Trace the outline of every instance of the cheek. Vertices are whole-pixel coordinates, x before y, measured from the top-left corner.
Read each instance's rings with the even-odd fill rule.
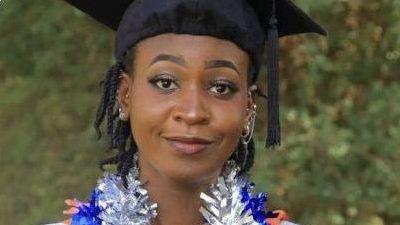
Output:
[[[133,88],[131,102],[130,112],[132,117],[131,120],[131,124],[133,131],[134,136],[138,135],[139,137],[135,138],[135,140],[145,140],[152,134],[160,128],[164,122],[168,118],[168,114],[162,97],[149,86],[146,81],[141,81],[139,80],[134,83]]]
[[[234,151],[239,139],[244,125],[245,111],[245,102],[242,98],[238,98],[237,100],[229,102],[220,102],[213,107],[214,123],[210,125],[219,133],[220,133],[223,138],[221,145],[224,154],[228,154],[228,158],[233,151]]]

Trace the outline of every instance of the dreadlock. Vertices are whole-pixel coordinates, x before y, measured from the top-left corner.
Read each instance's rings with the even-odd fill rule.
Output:
[[[118,103],[117,98],[120,77],[123,71],[131,75],[133,74],[135,57],[135,48],[130,49],[132,50],[127,51],[122,62],[118,62],[109,69],[105,75],[105,78],[100,83],[102,90],[102,95],[100,103],[98,107],[94,123],[94,127],[97,133],[97,139],[100,139],[102,135],[100,127],[106,117],[107,122],[106,127],[107,134],[111,139],[107,151],[111,151],[115,150],[118,152],[113,156],[100,161],[100,169],[104,171],[104,165],[117,165],[117,175],[121,176],[124,186],[128,187],[127,176],[131,168],[134,167],[134,157],[138,149],[132,134],[131,128],[129,122],[123,121],[119,119]],[[254,161],[255,148],[253,139],[251,139],[246,148],[239,140],[237,148],[230,158],[234,160],[240,168],[240,173],[247,173],[253,165]]]

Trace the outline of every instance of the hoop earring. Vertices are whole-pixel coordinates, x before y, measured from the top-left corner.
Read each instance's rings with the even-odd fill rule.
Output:
[[[245,131],[241,136],[241,142],[246,148],[247,146],[247,145],[251,140],[253,135],[255,122],[256,115],[256,111],[257,107],[254,103],[253,108],[253,109],[251,113],[250,119],[247,123],[245,130]]]

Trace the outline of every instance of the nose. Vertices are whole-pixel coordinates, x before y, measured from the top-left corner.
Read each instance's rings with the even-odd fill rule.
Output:
[[[173,113],[173,117],[175,121],[183,122],[189,125],[204,124],[208,124],[210,120],[210,111],[207,102],[205,98],[202,94],[200,90],[194,88],[187,90],[182,90],[177,99],[177,103],[175,109]]]

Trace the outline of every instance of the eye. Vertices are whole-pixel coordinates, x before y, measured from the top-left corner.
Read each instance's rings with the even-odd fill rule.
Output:
[[[177,89],[178,87],[176,79],[166,74],[161,74],[163,75],[158,75],[150,79],[149,78],[149,82],[157,88],[162,90],[165,91],[171,91]]]
[[[237,91],[237,86],[229,81],[227,81],[219,80],[212,83],[210,88],[209,91],[217,95],[227,95],[232,94]]]

